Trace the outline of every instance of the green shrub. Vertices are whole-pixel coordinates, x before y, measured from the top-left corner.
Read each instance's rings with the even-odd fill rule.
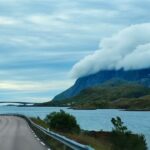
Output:
[[[74,133],[78,133],[80,132],[80,128],[79,125],[78,125],[75,117],[67,113],[62,110],[59,112],[54,112],[46,116],[45,121],[49,126],[51,129],[56,130],[60,132]]]
[[[129,132],[126,126],[124,126],[124,124],[121,119],[120,117],[116,117],[116,119],[114,118],[113,117],[111,121],[113,125],[114,126],[113,131],[122,133],[126,133]]]
[[[128,130],[126,126],[123,125],[123,122],[122,122],[120,117],[115,118],[117,119],[113,118],[111,119],[112,123],[114,126],[112,133],[111,139],[112,145],[112,150],[147,150],[147,146],[145,138],[143,135],[140,135],[132,134],[132,132]]]

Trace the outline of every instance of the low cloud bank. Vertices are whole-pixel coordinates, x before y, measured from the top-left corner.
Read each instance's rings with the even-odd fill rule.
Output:
[[[83,59],[74,65],[70,73],[72,78],[77,78],[93,74],[101,70],[108,70],[115,69],[117,70],[122,68],[125,70],[129,70],[146,68],[150,67],[150,23],[146,23],[142,24],[139,24],[130,26],[122,30],[116,34],[111,37],[105,38],[101,40],[100,44],[99,49],[92,54],[87,56]]]

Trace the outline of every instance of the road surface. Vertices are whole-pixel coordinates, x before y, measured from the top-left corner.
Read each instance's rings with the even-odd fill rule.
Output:
[[[44,143],[41,142],[32,131],[25,120],[21,118],[17,117],[7,116],[0,116],[0,150],[47,150],[49,149],[44,146]]]

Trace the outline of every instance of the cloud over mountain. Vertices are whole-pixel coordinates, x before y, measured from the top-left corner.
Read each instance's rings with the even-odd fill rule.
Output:
[[[102,39],[100,43],[99,49],[92,54],[87,56],[83,59],[74,65],[71,71],[71,76],[75,78],[77,78],[96,73],[97,72],[101,70],[119,69],[123,68],[125,70],[139,69],[146,68],[150,67],[150,23],[144,23],[142,24],[138,24],[129,26],[123,29],[116,34],[115,33],[112,37],[104,38]]]

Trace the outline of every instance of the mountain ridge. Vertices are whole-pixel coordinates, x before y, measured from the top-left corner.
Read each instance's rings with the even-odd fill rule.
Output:
[[[145,86],[150,87],[150,68],[145,68],[147,69],[130,70],[126,71],[122,69],[118,70],[109,70],[99,71],[99,72],[88,76],[82,77],[76,80],[75,84],[71,87],[63,92],[55,96],[53,100],[54,101],[66,99],[73,97],[77,95],[83,90],[87,88],[89,88],[93,86],[100,85],[104,84],[106,82],[110,82],[108,81],[114,80],[114,84],[115,82],[115,80],[120,80],[128,82],[140,84]]]

